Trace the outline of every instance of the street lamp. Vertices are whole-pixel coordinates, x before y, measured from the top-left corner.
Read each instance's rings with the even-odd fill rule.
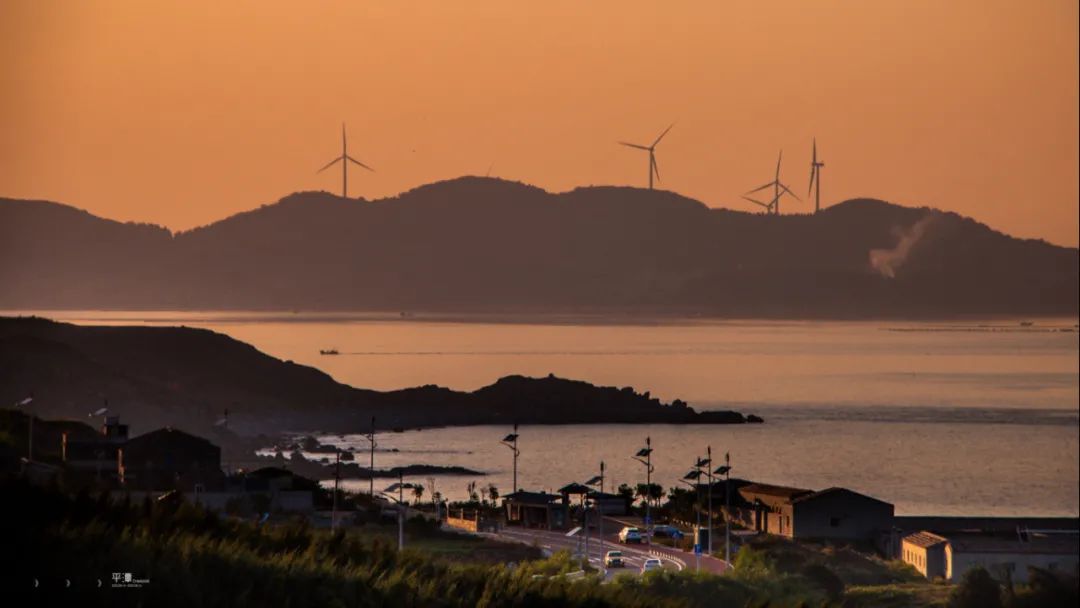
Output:
[[[652,526],[651,515],[651,473],[654,472],[654,468],[651,464],[651,437],[646,437],[646,447],[641,449],[631,458],[643,464],[646,468],[647,479],[645,496],[646,510],[645,525],[646,523],[646,540],[647,544],[651,545],[651,530]]]
[[[385,496],[398,504],[398,522],[399,526],[398,545],[399,552],[403,550],[404,546],[404,516],[406,505],[404,501],[404,490],[408,489],[412,489],[416,486],[411,483],[407,483],[403,482],[403,472],[399,471],[399,482],[391,485],[381,492]],[[392,493],[396,491],[398,492],[397,498]]]
[[[696,517],[695,538],[695,570],[700,570],[700,482],[700,478],[703,474],[699,464],[695,464],[695,468],[689,471],[680,481],[694,489],[697,495],[697,500],[698,504],[695,510]],[[700,463],[702,459],[698,458],[697,463]]]
[[[513,492],[518,492],[517,469],[517,463],[520,452],[517,446],[518,438],[518,426],[515,422],[514,427],[514,432],[504,437],[501,442],[512,450],[513,456]]]
[[[602,496],[595,496],[593,502],[596,509],[599,520],[598,527],[598,532],[600,548],[600,557],[601,569],[604,569],[605,549],[604,543],[603,520],[604,518],[602,506]],[[605,465],[602,460],[600,463],[600,474],[587,481],[585,485],[599,485],[601,495],[603,494],[605,471]],[[587,535],[587,510],[586,512],[586,533]],[[586,560],[589,558],[586,553]]]
[[[695,468],[704,470],[707,475],[709,484],[708,491],[708,514],[707,525],[709,530],[707,543],[708,547],[708,555],[712,556],[712,534],[713,530],[712,519],[712,496],[713,474],[710,468],[711,462],[711,446],[707,446],[707,456],[704,460],[699,458],[695,464]]]
[[[730,504],[730,472],[732,467],[730,465],[730,452],[725,452],[725,464],[717,468],[713,473],[725,476],[725,501],[726,505],[725,520],[725,562],[730,566],[730,515],[731,511]]]
[[[34,417],[33,413],[28,413],[29,424],[28,439],[28,450],[27,461],[32,463],[33,433],[33,429]],[[34,398],[32,392],[31,395],[15,403],[15,407],[24,407],[30,405],[33,401]]]

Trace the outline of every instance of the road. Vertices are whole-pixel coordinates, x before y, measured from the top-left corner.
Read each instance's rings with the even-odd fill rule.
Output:
[[[589,564],[603,570],[602,555],[611,550],[622,551],[626,564],[624,568],[613,568],[607,572],[606,577],[610,579],[623,572],[639,574],[644,560],[650,557],[657,557],[661,560],[665,569],[678,570],[695,568],[697,563],[693,554],[658,545],[633,544],[625,545],[618,542],[617,535],[625,523],[605,517],[604,526],[605,535],[602,550],[596,535],[596,529],[590,530],[589,549]],[[514,527],[507,527],[500,530],[497,536],[505,540],[534,544],[548,551],[568,550],[573,554],[579,553],[582,546],[581,532],[574,536],[568,538],[564,532]],[[700,559],[701,570],[721,574],[728,567],[723,560],[702,555]]]

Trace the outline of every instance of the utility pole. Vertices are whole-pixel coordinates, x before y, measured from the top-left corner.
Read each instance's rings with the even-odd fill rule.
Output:
[[[341,449],[336,450],[335,474],[333,495],[332,508],[332,516],[331,529],[332,531],[336,530],[337,520],[338,498],[340,479],[340,461]]]
[[[374,498],[374,455],[376,446],[375,431],[375,417],[372,415],[370,430],[367,436],[370,446],[370,458],[369,471],[370,475],[369,486],[369,494]]]

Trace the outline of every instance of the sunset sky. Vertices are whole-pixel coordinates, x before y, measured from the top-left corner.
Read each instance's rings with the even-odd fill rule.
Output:
[[[784,180],[805,200],[811,140],[816,135],[824,167],[823,205],[862,195],[956,211],[1013,234],[1076,247],[1078,241],[1078,13],[1076,0],[976,0],[685,2],[342,1],[338,2],[15,2],[0,4],[0,196],[57,200],[113,219],[155,222],[174,229],[188,229],[302,190],[340,190],[340,171],[315,172],[340,152],[340,124],[347,121],[352,155],[375,168],[377,173],[350,172],[350,195],[376,198],[463,174],[491,174],[559,191],[590,184],[646,185],[646,154],[616,145],[617,140],[647,143],[673,121],[677,125],[657,149],[663,187],[720,207],[752,210],[738,195],[770,179],[779,149],[784,148]],[[791,202],[785,212],[810,211],[810,203]]]

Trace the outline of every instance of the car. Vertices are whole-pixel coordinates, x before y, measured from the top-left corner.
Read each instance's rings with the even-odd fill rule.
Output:
[[[663,566],[661,560],[656,558],[649,558],[645,560],[642,566],[641,571],[643,574],[649,571],[654,570],[662,569]]]
[[[637,527],[628,527],[630,526],[622,528],[618,535],[619,542],[624,544],[637,543],[642,543],[643,537],[641,532]]]
[[[613,550],[606,553],[604,560],[604,566],[609,568],[614,567],[623,567],[625,564],[623,560],[623,555],[621,551]]]
[[[661,525],[657,525],[653,527],[652,533],[654,537],[667,537],[677,539],[684,538],[684,533],[674,526],[670,525]]]

